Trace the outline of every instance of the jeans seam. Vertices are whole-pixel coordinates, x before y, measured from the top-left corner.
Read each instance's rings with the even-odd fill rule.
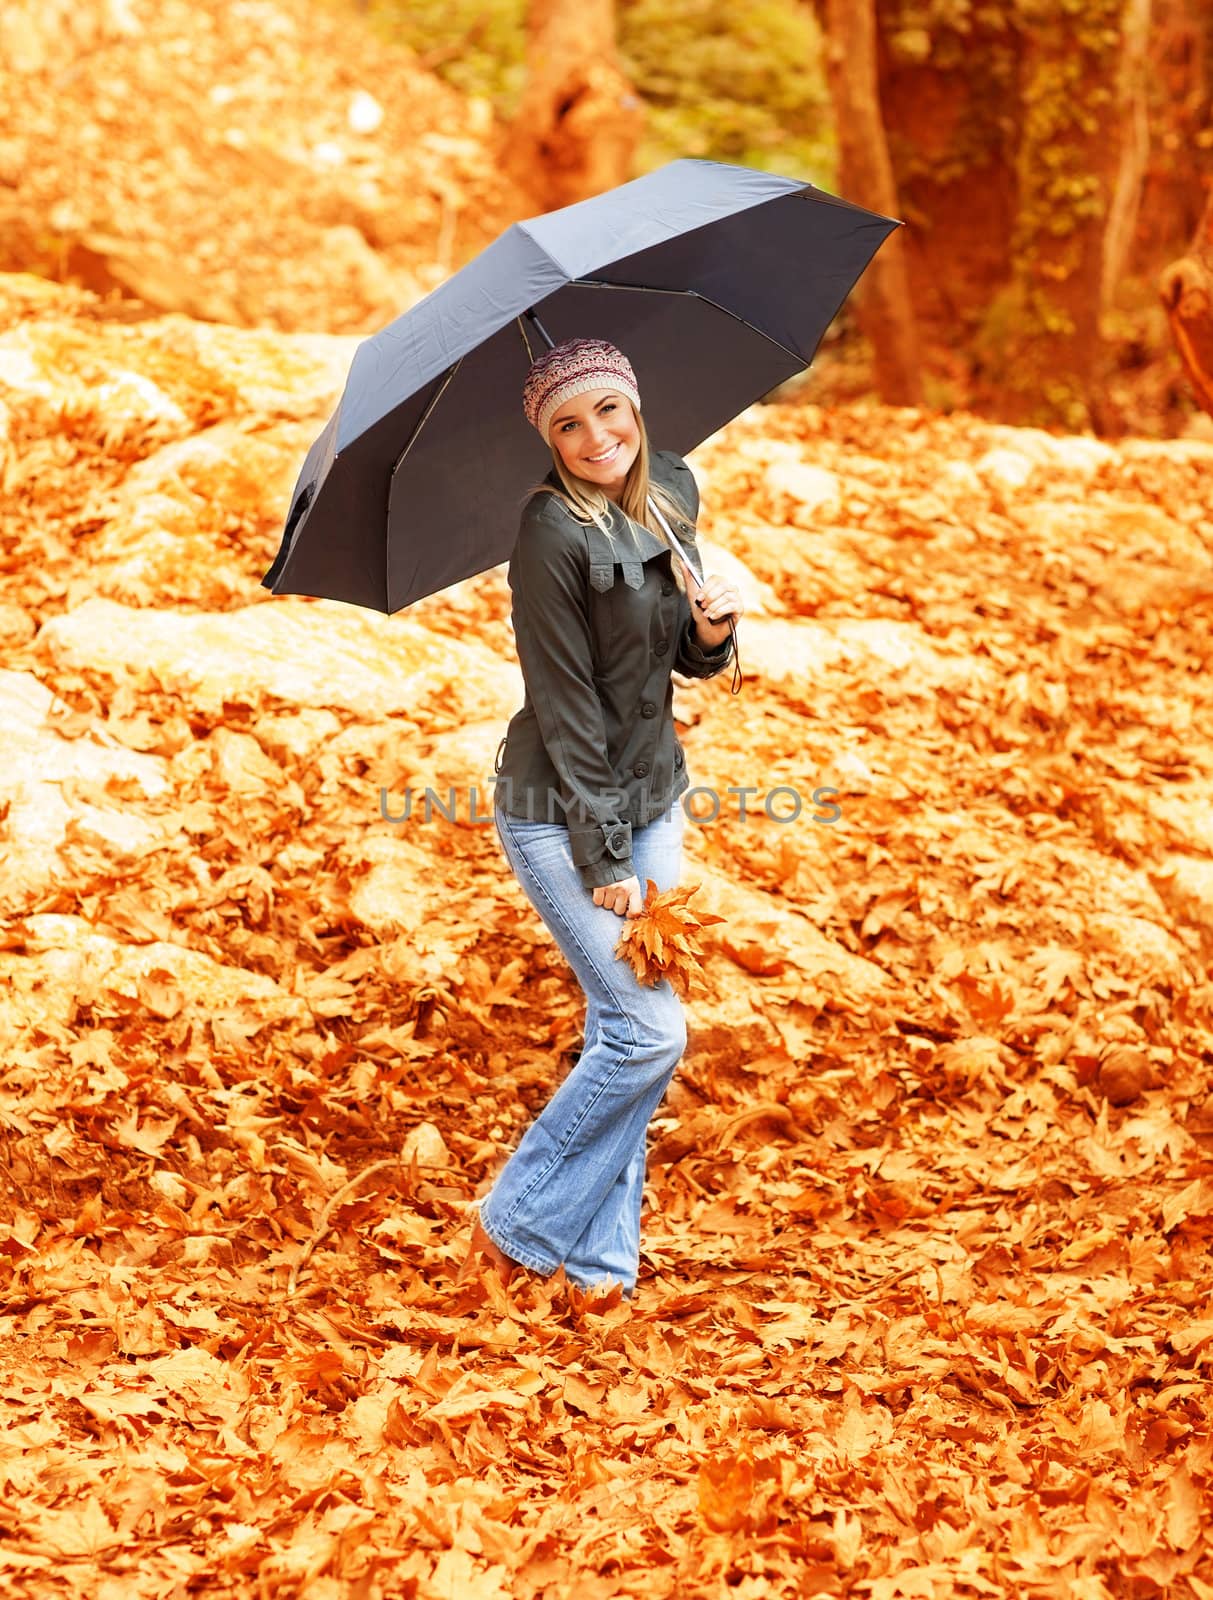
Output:
[[[566,1153],[578,1130],[636,1053],[638,1046],[628,1010],[615,1006],[627,1026],[627,1047],[616,1063],[608,1078],[585,1103],[563,1139],[556,1147],[554,1157],[536,1173],[531,1182],[517,1197],[509,1213],[510,1219],[517,1213],[540,1185],[548,1179]],[[525,851],[506,814],[495,808],[493,817],[504,849],[507,834],[536,897],[566,934],[571,945],[577,950],[608,994],[613,994],[613,990],[596,961],[528,861]],[[546,1261],[542,1261],[529,1250],[517,1250],[508,1235],[498,1238],[485,1222],[482,1207],[481,1214],[482,1226],[499,1249],[531,1270],[546,1274],[556,1270]],[[677,1068],[677,1059],[673,1064],[670,1076]]]
[[[490,1227],[485,1218],[483,1205],[478,1212],[481,1227],[495,1245],[512,1260],[527,1268],[544,1276],[548,1276],[557,1270],[560,1263],[553,1264],[548,1260],[542,1260],[526,1249],[518,1250],[508,1236],[504,1242],[495,1236],[494,1227]]]
[[[558,904],[553,900],[527,860],[522,846],[507,823],[505,827],[540,897],[561,923],[570,940],[574,944],[605,989],[610,993],[611,986],[597,965],[592,955],[585,947],[573,927],[560,912]],[[620,1013],[628,1024],[628,1051],[635,1050],[637,1042],[634,1036],[627,1011],[621,1009]]]
[[[600,1084],[596,1093],[586,1101],[574,1123],[568,1129],[566,1135],[556,1147],[553,1159],[537,1172],[528,1186],[520,1192],[509,1214],[516,1214],[538,1186],[545,1181],[561,1160],[580,1127],[619,1074],[636,1053],[637,1044],[627,1012],[620,1008],[620,1013],[628,1024],[628,1048],[616,1063],[607,1082]],[[506,822],[503,826],[510,837],[539,897],[560,922],[570,939],[586,960],[587,964],[609,993],[610,986],[572,927],[560,913],[559,908],[531,867],[519,842]]]

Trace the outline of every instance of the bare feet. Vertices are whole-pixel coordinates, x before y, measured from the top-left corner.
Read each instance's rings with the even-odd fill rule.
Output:
[[[519,1264],[504,1254],[488,1236],[477,1215],[474,1226],[469,1253],[459,1273],[459,1281],[463,1281],[474,1272],[479,1257],[484,1257],[494,1269],[501,1284],[506,1285]]]

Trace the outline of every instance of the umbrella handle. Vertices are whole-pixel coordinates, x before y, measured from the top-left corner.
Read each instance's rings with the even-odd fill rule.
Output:
[[[743,678],[740,667],[736,625],[730,616],[729,627],[733,642],[734,671],[730,689],[731,695],[737,695],[740,691],[743,682]]]
[[[648,498],[648,504],[660,522],[673,549],[691,572],[696,581],[696,598],[702,587],[693,565],[688,559],[668,522],[651,494]],[[729,629],[733,642],[734,671],[730,689],[732,695],[738,694],[744,681],[740,668],[736,626],[734,621],[730,618]]]
[[[736,625],[731,615],[728,621],[728,627],[733,643],[733,652],[734,670],[730,690],[731,695],[737,695],[740,691],[743,681],[740,667]],[[697,594],[703,587],[696,576]],[[690,569],[694,576],[694,568]],[[685,565],[690,566],[689,561]]]

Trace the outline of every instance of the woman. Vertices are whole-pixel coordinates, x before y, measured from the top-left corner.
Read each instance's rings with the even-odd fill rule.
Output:
[[[690,468],[673,453],[650,454],[634,372],[626,357],[606,340],[578,339],[556,345],[533,362],[524,387],[523,411],[552,449],[553,470],[526,501],[508,572],[516,643],[526,689],[525,703],[508,725],[495,793],[494,819],[507,862],[577,976],[586,996],[584,1047],[577,1063],[524,1137],[480,1207],[467,1266],[485,1255],[505,1283],[519,1265],[548,1276],[563,1265],[570,1280],[586,1289],[616,1281],[630,1295],[638,1270],[647,1126],[684,1051],[686,1035],[681,1003],[666,979],[645,987],[614,953],[622,918],[639,914],[649,877],[663,890],[677,886],[685,817],[678,798],[690,785],[673,727],[671,670],[706,679],[723,669],[732,654],[729,622],[743,612],[737,591],[716,573],[701,581],[678,559],[662,531],[663,518],[693,561],[699,496]]]

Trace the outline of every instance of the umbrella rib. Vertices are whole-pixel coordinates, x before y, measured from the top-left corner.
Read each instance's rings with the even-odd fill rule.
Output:
[[[801,352],[791,349],[742,316],[696,290],[678,290],[654,286],[614,284],[603,280],[591,280],[580,278],[570,280],[570,286],[584,286],[656,294],[678,295],[696,298],[729,316],[805,366]]]
[[[441,384],[429,401],[409,436],[393,467],[391,476],[395,475],[433,409],[458,370],[464,357],[460,357],[446,373]]]
[[[441,383],[428,402],[397,459],[388,480],[389,490],[389,508],[391,485],[397,472],[435,406],[461,365],[463,357],[460,357],[446,373]],[[384,556],[384,592],[390,615],[391,593],[388,567],[391,557],[391,540],[386,538]]]

